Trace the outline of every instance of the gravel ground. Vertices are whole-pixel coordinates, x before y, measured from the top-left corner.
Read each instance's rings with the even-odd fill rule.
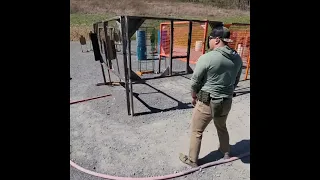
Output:
[[[120,86],[94,86],[102,81],[100,64],[94,61],[93,52],[82,53],[78,42],[70,42],[70,70],[72,79],[70,83],[70,100],[72,101],[104,95],[110,93],[112,96],[76,104],[70,105],[70,159],[84,168],[97,172],[116,176],[129,177],[145,177],[165,175],[184,170],[190,168],[179,161],[178,156],[179,152],[188,153],[190,130],[190,122],[192,111],[190,103],[189,79],[182,77],[172,77],[147,81],[148,85],[142,84],[134,84],[133,88],[137,98],[134,98],[135,113],[141,113],[146,115],[132,117],[127,115],[125,95],[125,89]],[[233,153],[242,153],[250,151],[250,80],[239,82],[238,96],[234,98],[233,106],[228,119],[228,127],[230,134],[230,141]],[[205,169],[201,172],[197,172],[177,179],[186,179],[190,180],[199,179],[207,180],[218,179],[250,179],[250,157],[234,162]],[[218,146],[218,138],[213,123],[210,123],[204,134],[200,158],[204,157],[208,161],[216,160],[215,151]],[[70,167],[70,179],[75,180],[87,179],[92,180],[101,179],[81,172]],[[185,68],[184,64],[179,61],[174,61],[176,70]],[[158,109],[163,112],[151,113],[150,109]],[[115,81],[119,80],[112,73],[111,78]],[[137,68],[137,61],[133,60],[133,66]],[[147,104],[141,103],[139,98]]]

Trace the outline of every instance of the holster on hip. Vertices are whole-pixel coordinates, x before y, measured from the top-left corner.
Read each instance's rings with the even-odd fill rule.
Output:
[[[206,103],[210,103],[211,97],[210,98],[210,93],[200,90],[197,94],[197,96],[198,100],[202,102],[208,104]]]

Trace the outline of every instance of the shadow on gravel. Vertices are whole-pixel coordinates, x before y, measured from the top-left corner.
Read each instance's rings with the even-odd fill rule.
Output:
[[[231,145],[231,156],[238,156],[245,153],[250,152],[250,139],[246,139],[248,140],[242,140],[234,145]],[[217,150],[211,152],[210,153],[201,159],[199,159],[199,165],[202,165],[211,162],[216,161],[222,158],[223,158],[223,156],[221,152]],[[246,157],[239,159],[244,163],[249,164],[250,162],[250,155]]]
[[[236,97],[239,96],[250,93],[250,89],[249,91],[250,87],[244,87],[246,88],[236,89],[234,92],[236,93]]]
[[[183,103],[180,101],[169,95],[158,89],[154,87],[149,84],[145,83],[142,84],[149,86],[156,91],[158,91],[155,93],[160,93],[164,95],[177,102],[178,104],[177,106],[165,109],[160,109],[152,107],[146,103],[140,98],[138,93],[133,93],[133,96],[138,100],[145,106],[151,111],[146,112],[136,113],[135,112],[135,116],[150,114],[158,113],[163,112],[164,112],[181,109],[188,109],[193,108],[192,104],[190,103]]]
[[[164,95],[177,102],[179,104],[175,107],[173,107],[165,109],[161,109],[152,107],[143,101],[139,96],[141,94],[147,94],[145,93],[134,93],[133,91],[133,96],[138,100],[146,107],[151,111],[145,112],[135,113],[135,116],[137,116],[151,114],[157,113],[170,111],[175,110],[186,109],[190,109],[194,107],[190,104],[192,103],[183,103],[180,101],[171,96],[156,88],[145,82],[144,83],[140,83],[148,86],[156,91],[156,92],[153,93],[160,93]],[[250,87],[246,87],[244,88],[238,89],[235,91],[237,95],[235,96],[239,96],[250,93],[250,90],[246,90],[251,88]],[[183,75],[182,77],[184,77]]]
[[[236,92],[236,97],[239,96],[250,93],[250,91],[238,91],[240,92]]]

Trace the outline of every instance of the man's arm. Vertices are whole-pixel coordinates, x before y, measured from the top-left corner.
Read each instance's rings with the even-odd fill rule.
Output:
[[[242,73],[242,69],[243,63],[241,59],[239,60],[241,60],[241,64],[237,74],[234,86],[234,88],[235,90],[240,80],[240,77]]]
[[[205,73],[206,75],[207,67],[207,63],[205,59],[203,59],[203,55],[202,57],[200,57],[197,63],[192,76],[191,79],[191,95],[194,100],[196,97],[196,93],[198,93],[202,87],[203,85],[203,80]]]

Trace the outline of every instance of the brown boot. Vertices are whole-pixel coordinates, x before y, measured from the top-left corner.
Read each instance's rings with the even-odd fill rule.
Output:
[[[230,157],[230,153],[229,152],[223,153],[219,148],[219,152],[222,153],[223,157],[223,159],[229,159]]]
[[[223,159],[229,159],[230,158],[230,154],[228,153],[224,153],[224,155]]]
[[[189,158],[189,157],[181,153],[179,155],[179,159],[184,163],[194,168],[194,167],[198,167],[198,164],[196,162],[192,162]]]

